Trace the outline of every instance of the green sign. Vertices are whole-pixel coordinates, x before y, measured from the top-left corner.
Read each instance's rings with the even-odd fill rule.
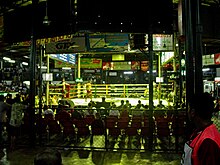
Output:
[[[74,80],[78,83],[82,83],[83,81],[83,79],[81,78],[77,78]]]

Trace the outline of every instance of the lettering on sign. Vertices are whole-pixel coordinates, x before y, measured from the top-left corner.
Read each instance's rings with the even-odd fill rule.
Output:
[[[55,49],[69,49],[74,48],[75,45],[76,47],[75,43],[77,42],[66,42],[64,43],[57,43],[55,47],[57,48]]]

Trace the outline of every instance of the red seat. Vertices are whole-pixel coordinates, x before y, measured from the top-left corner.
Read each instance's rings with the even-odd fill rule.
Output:
[[[45,120],[48,120],[46,121],[50,120],[54,120],[54,118],[53,114],[45,114],[44,116]]]
[[[48,133],[47,126],[48,126],[48,122],[43,118],[39,118],[36,122],[36,131],[38,135],[40,134],[44,135]]]
[[[82,137],[86,137],[90,135],[90,133],[89,126],[85,123],[84,119],[79,119],[75,120],[75,128],[78,128],[76,129],[77,139],[78,139]]]
[[[56,134],[57,135],[61,133],[61,127],[57,121],[55,120],[50,120],[48,121],[49,133],[49,138],[51,135],[55,135]]]
[[[94,120],[95,120],[95,116],[93,115],[88,115],[84,117],[84,122],[89,125],[91,125]]]
[[[76,135],[75,130],[75,128],[72,122],[70,121],[66,121],[62,123],[63,129],[63,135],[64,139],[66,137],[74,137]]]

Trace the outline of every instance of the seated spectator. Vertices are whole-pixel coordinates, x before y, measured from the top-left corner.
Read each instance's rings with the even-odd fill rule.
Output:
[[[122,110],[120,114],[120,117],[129,117],[129,112],[126,108]]]
[[[49,114],[54,115],[54,113],[52,109],[48,107],[50,106],[48,105],[44,105],[44,110],[43,115],[45,115]]]
[[[96,113],[95,118],[96,119],[92,122],[91,127],[91,128],[96,127],[100,128],[104,128],[104,123],[102,119],[101,120],[101,115],[98,113]]]
[[[65,118],[70,118],[70,114],[71,115],[66,109],[66,107],[64,104],[62,107],[61,105],[61,110],[56,114],[59,116],[61,116]]]
[[[126,99],[126,103],[125,104],[129,110],[132,106],[131,104],[128,99],[127,101]]]
[[[114,116],[119,117],[120,115],[120,113],[118,109],[111,109],[109,112],[109,116]]]
[[[102,97],[102,103],[101,101],[99,106],[101,107],[105,107],[103,108],[108,109],[110,107],[110,103],[108,102],[106,102],[106,98],[104,97]]]
[[[134,109],[132,112],[132,116],[142,116],[143,114],[143,109]]]
[[[97,112],[96,108],[92,106],[92,105],[91,101],[89,104],[88,102],[88,107],[87,108],[84,112],[84,116],[93,115],[94,115],[94,117]]]
[[[158,105],[155,107],[158,109],[164,109],[165,108],[165,104],[164,106],[162,100],[160,100]]]
[[[92,122],[91,127],[92,133],[90,141],[90,144],[93,144],[93,136],[96,135],[104,135],[105,131],[105,127],[104,122],[101,118],[100,114],[98,113],[96,113],[95,118],[96,119]]]
[[[121,103],[118,107],[119,110],[122,110],[125,104],[124,105],[124,100],[121,100]]]
[[[143,109],[143,103],[142,105],[141,100],[138,100],[138,104],[136,105],[135,109]]]
[[[61,154],[58,150],[50,148],[47,149],[37,154],[34,158],[34,165],[62,165],[62,158]]]
[[[80,113],[78,109],[74,109],[74,111],[73,111],[71,116],[73,120],[74,119],[78,119],[76,120],[81,119],[83,118],[83,117],[81,113]]]
[[[116,106],[115,102],[111,102],[109,109],[114,109],[118,106]]]

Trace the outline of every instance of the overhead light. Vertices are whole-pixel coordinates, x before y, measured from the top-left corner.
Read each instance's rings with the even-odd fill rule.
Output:
[[[47,0],[46,1],[46,7],[45,5],[46,10],[45,15],[43,20],[43,24],[47,26],[49,26],[51,22],[50,20],[49,22],[48,13],[48,9]]]
[[[15,53],[13,52],[18,52],[18,50],[12,50],[14,49],[10,50],[10,52]]]
[[[69,67],[62,67],[63,70],[71,70],[71,68]]]
[[[210,68],[203,68],[202,70],[203,72],[210,71]]]
[[[26,65],[27,67],[28,63],[26,62],[22,62],[22,65]]]
[[[47,15],[44,17],[43,24],[49,26],[51,21],[49,21],[49,19]]]
[[[25,58],[30,58],[27,56],[22,56]]]
[[[10,61],[11,59],[12,58],[4,57],[3,56],[3,60]]]
[[[38,66],[38,68],[45,69],[47,69],[47,66]]]
[[[7,62],[11,63],[15,63],[15,60],[10,60]]]
[[[125,71],[124,74],[133,74],[133,72],[131,71]]]

